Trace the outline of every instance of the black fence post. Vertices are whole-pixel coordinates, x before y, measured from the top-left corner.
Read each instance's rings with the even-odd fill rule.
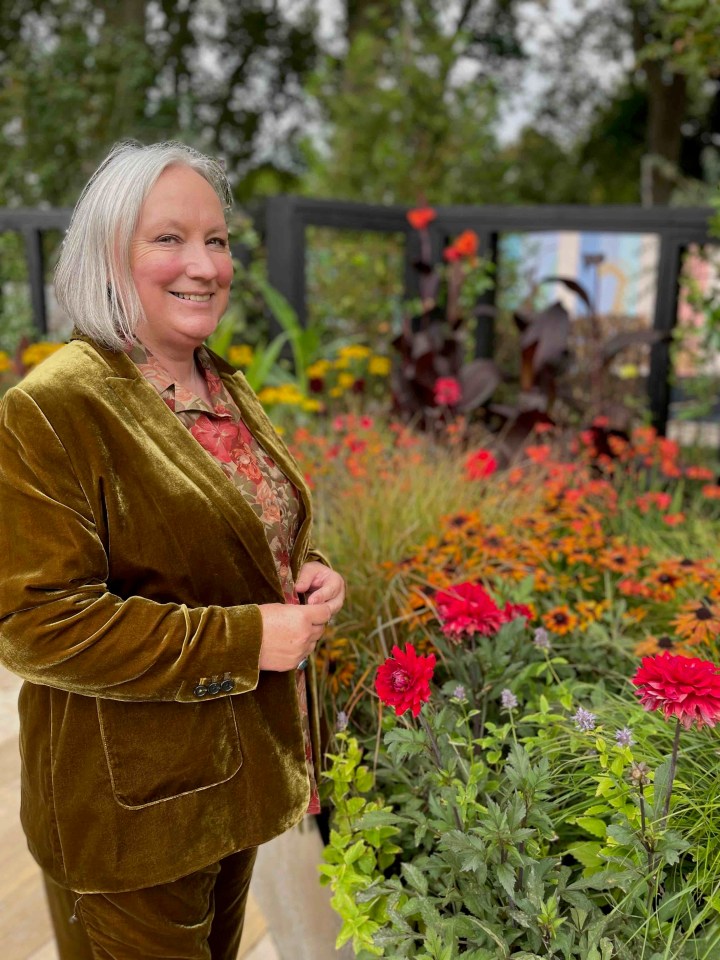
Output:
[[[677,321],[679,285],[683,254],[685,247],[680,238],[673,231],[660,234],[660,247],[653,328],[657,331],[671,335]],[[648,384],[649,402],[652,424],[660,434],[665,435],[670,409],[671,383],[671,344],[668,338],[653,345],[651,349]]]
[[[304,325],[307,319],[305,260],[306,251],[305,222],[297,214],[295,197],[276,196],[268,199],[266,210],[266,238],[268,261],[268,282],[283,295],[295,309],[300,323]],[[280,328],[275,318],[271,316],[271,337],[280,332]]]
[[[476,307],[479,308],[476,320],[475,337],[475,357],[491,359],[494,355],[496,331],[495,317],[493,311],[495,306],[498,269],[498,256],[499,238],[497,232],[485,231],[479,232],[479,252],[481,257],[493,265],[493,285],[477,298]]]
[[[48,330],[45,290],[44,261],[42,242],[42,235],[40,229],[32,226],[26,226],[21,229],[26,253],[32,313],[35,326],[41,336],[47,335]]]

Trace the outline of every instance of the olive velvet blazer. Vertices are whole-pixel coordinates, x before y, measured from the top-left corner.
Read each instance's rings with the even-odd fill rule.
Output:
[[[219,467],[180,422],[125,354],[106,350],[79,336],[46,360],[3,398],[0,414],[0,662],[25,679],[19,698],[22,769],[21,819],[33,857],[58,882],[78,892],[122,891],[174,880],[238,850],[269,840],[301,819],[309,802],[309,784],[294,674],[258,671],[263,622],[257,604],[284,601],[262,522]],[[223,381],[253,434],[300,491],[305,516],[291,557],[294,576],[306,558],[324,559],[310,548],[311,506],[303,476],[241,374],[213,355]],[[316,684],[309,674],[314,753],[318,757]]]

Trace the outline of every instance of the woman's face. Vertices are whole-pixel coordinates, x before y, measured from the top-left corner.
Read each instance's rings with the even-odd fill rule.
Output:
[[[188,166],[172,166],[163,171],[142,205],[139,221],[131,242],[130,257],[131,272],[145,315],[137,330],[139,338],[149,346],[175,354],[190,353],[214,331],[227,306],[233,269],[228,243],[228,234],[219,198],[206,180]]]

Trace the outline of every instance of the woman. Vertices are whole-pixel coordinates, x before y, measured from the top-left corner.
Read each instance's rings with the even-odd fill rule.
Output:
[[[220,165],[180,144],[118,145],[91,178],[76,207],[56,272],[57,297],[76,325],[72,340],[6,394],[0,412],[0,660],[26,680],[20,695],[22,778],[21,817],[31,851],[43,870],[62,958],[235,958],[256,848],[317,808],[318,737],[312,653],[329,619],[343,606],[344,582],[310,547],[311,507],[303,477],[242,376],[202,346],[226,310],[233,271],[224,213],[231,194]]]

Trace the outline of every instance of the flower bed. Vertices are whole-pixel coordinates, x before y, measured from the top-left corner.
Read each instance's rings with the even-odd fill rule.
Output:
[[[301,435],[297,446],[318,489],[320,538],[350,581],[350,603],[317,661],[335,729],[325,794],[332,808],[332,831],[322,872],[344,923],[340,941],[351,940],[359,957],[582,958],[586,960],[715,957],[720,949],[720,846],[715,825],[719,791],[715,781],[718,673],[712,663],[720,630],[720,580],[717,561],[718,489],[711,471],[681,465],[678,448],[644,430],[604,451],[602,425],[566,445],[562,455],[541,436],[509,470],[499,472],[490,453],[433,446],[398,429],[385,435],[372,424],[348,420],[325,439]]]

